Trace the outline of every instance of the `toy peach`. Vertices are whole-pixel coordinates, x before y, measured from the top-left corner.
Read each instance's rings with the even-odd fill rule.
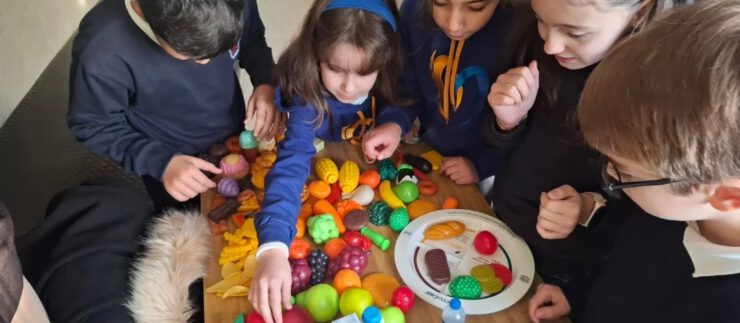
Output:
[[[222,159],[220,163],[220,167],[223,171],[223,175],[232,177],[238,180],[246,177],[249,172],[249,165],[245,158],[240,154],[229,154]]]

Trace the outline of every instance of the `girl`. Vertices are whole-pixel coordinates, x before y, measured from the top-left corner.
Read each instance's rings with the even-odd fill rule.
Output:
[[[406,52],[404,87],[407,95],[416,100],[416,104],[410,109],[404,109],[408,117],[404,122],[375,128],[366,135],[363,146],[366,157],[371,160],[389,158],[398,145],[402,132],[408,131],[414,119],[419,118],[421,139],[445,156],[440,172],[459,184],[471,184],[495,174],[503,166],[503,157],[499,150],[487,146],[480,134],[483,130],[483,118],[487,110],[486,99],[491,78],[504,70],[495,70],[499,51],[508,33],[512,14],[511,8],[498,0],[405,0],[401,9],[401,31]]]
[[[518,66],[499,76],[491,88],[489,99],[494,115],[486,129],[486,138],[498,148],[514,147],[508,167],[496,180],[491,197],[498,216],[527,241],[534,255],[538,270],[544,281],[561,286],[570,301],[572,320],[578,320],[587,290],[608,252],[612,236],[621,225],[623,217],[599,217],[588,223],[606,201],[599,193],[600,155],[583,144],[573,116],[584,83],[595,66],[617,42],[640,30],[651,18],[674,4],[669,0],[531,0],[534,15],[514,45],[513,66]]]
[[[317,153],[312,143],[315,137],[330,141],[359,140],[363,129],[372,127],[374,123],[397,122],[406,117],[397,109],[386,109],[390,106],[403,104],[396,95],[397,71],[401,71],[400,37],[397,31],[397,9],[394,0],[316,0],[307,15],[301,31],[282,55],[278,63],[279,86],[276,93],[277,106],[284,112],[289,113],[285,138],[280,145],[276,162],[266,179],[266,188],[262,210],[256,217],[256,227],[260,244],[257,255],[259,261],[248,299],[267,322],[281,322],[281,304],[290,309],[291,271],[288,260],[288,248],[295,235],[295,225],[301,202],[300,196],[311,165],[310,159]]]

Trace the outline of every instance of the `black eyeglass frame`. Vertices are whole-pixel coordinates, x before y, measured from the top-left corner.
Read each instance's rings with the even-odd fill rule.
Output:
[[[684,180],[677,180],[668,178],[651,180],[628,182],[623,182],[619,179],[615,179],[608,173],[607,169],[610,162],[608,158],[602,158],[601,163],[601,170],[600,183],[603,190],[609,195],[615,198],[622,198],[622,190],[631,188],[672,184],[673,183],[681,182]],[[618,177],[621,177],[618,170],[615,168]]]

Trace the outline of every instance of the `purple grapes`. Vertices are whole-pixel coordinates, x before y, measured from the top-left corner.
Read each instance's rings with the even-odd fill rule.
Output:
[[[308,263],[312,272],[310,284],[313,285],[319,284],[324,282],[326,277],[326,273],[328,265],[329,259],[328,255],[321,249],[314,249],[309,256]]]
[[[333,277],[340,269],[351,269],[361,276],[363,271],[367,266],[369,257],[371,250],[363,251],[362,248],[348,245],[338,256],[329,263],[328,273],[329,277]]]
[[[294,295],[306,289],[310,286],[312,272],[311,268],[305,258],[299,259],[289,259],[292,271],[292,279],[291,294]]]

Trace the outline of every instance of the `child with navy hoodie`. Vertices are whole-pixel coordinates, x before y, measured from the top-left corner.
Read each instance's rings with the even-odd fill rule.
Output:
[[[363,134],[348,130],[390,122],[399,123],[404,121],[405,116],[400,110],[387,107],[403,105],[396,92],[401,66],[401,41],[397,29],[397,10],[394,0],[316,0],[307,14],[301,31],[281,56],[278,65],[279,86],[276,95],[276,104],[283,111],[288,113],[285,138],[279,145],[277,160],[266,178],[266,186],[261,212],[256,215],[255,223],[260,245],[257,252],[258,264],[248,299],[267,322],[281,321],[281,304],[290,309],[291,271],[288,259],[288,248],[296,233],[295,225],[301,204],[301,193],[309,172],[312,158],[316,152],[313,143],[315,136],[326,141],[358,140]]]
[[[486,99],[489,86],[498,74],[498,55],[507,37],[514,10],[505,1],[493,0],[474,1],[452,0],[405,0],[401,9],[401,29],[405,50],[404,92],[417,102],[409,109],[404,109],[408,116],[400,123],[379,127],[367,134],[363,147],[367,159],[378,160],[389,157],[398,146],[402,132],[406,132],[417,117],[420,121],[420,138],[445,157],[439,171],[457,184],[472,184],[496,174],[503,166],[504,158],[498,149],[487,146],[481,134],[483,130],[483,119],[489,108]]]
[[[141,176],[158,210],[190,199],[216,185],[201,172],[221,173],[219,168],[195,156],[240,130],[245,114],[245,103],[234,68],[236,63],[247,70],[255,89],[247,104],[247,118],[256,120],[255,133],[257,137],[269,137],[279,126],[280,118],[275,118],[273,76],[274,60],[264,37],[264,29],[255,0],[105,0],[92,9],[83,19],[73,45],[70,85],[70,106],[67,122],[75,137],[88,148],[119,163],[126,170]]]

